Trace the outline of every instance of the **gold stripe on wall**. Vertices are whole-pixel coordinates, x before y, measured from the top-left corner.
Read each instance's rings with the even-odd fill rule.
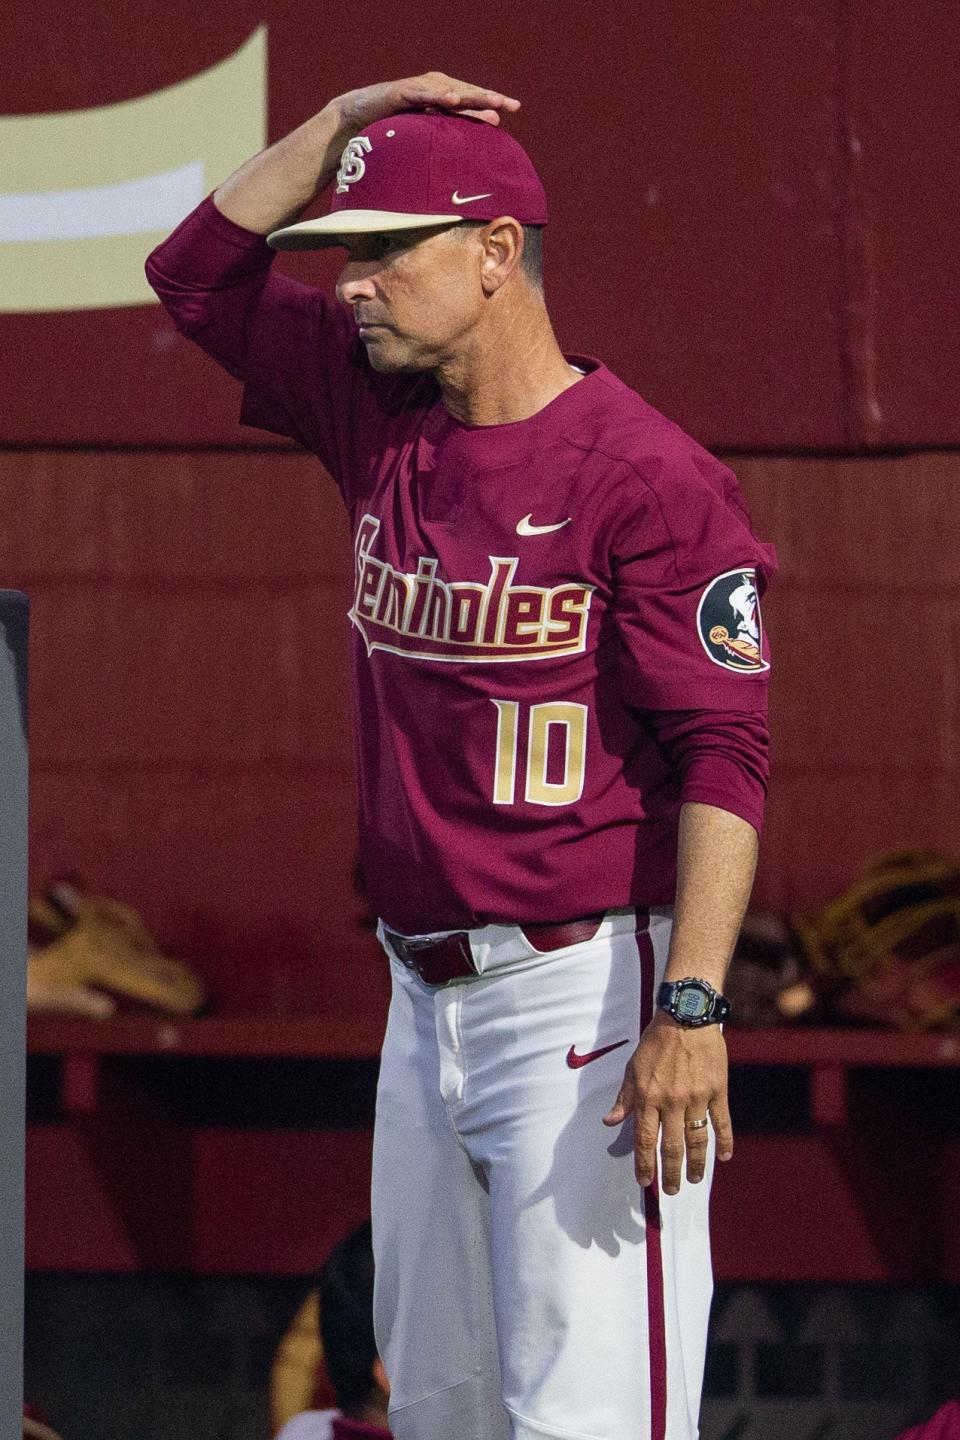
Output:
[[[267,142],[266,26],[259,26],[235,53],[198,74],[152,94],[106,106],[41,115],[0,116],[0,313],[44,312],[138,305],[157,301],[144,276],[145,257],[204,196]]]

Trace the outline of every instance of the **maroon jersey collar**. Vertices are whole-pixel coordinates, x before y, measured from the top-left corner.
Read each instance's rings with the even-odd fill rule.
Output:
[[[604,364],[596,357],[568,354],[563,358],[585,371],[584,377],[561,393],[535,414],[522,420],[488,425],[468,425],[455,418],[439,399],[426,419],[424,430],[431,442],[443,445],[446,457],[461,451],[476,463],[519,463],[526,451],[537,449],[569,428],[575,429],[580,419],[598,405],[605,386],[616,382]]]

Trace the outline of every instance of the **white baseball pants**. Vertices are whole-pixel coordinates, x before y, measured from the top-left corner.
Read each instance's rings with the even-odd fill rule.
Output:
[[[377,1342],[392,1386],[390,1424],[398,1440],[696,1440],[712,1290],[708,1203],[716,1145],[711,1125],[706,1177],[695,1186],[684,1178],[677,1196],[661,1195],[659,1180],[643,1190],[635,1181],[631,1121],[613,1131],[600,1122],[616,1098],[625,1064],[651,1014],[666,962],[674,907],[610,911],[593,940],[541,955],[513,925],[471,931],[471,945],[481,976],[437,989],[425,985],[391,955],[393,995],[381,1063],[374,1143],[372,1204]]]

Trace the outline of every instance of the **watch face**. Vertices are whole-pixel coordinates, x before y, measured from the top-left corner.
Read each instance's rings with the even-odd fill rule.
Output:
[[[710,1004],[708,996],[699,989],[691,987],[685,987],[679,993],[676,1004],[677,1015],[689,1019],[701,1019],[707,1012]]]

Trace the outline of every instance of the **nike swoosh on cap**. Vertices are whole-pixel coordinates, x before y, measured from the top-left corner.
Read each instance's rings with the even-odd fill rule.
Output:
[[[460,197],[456,189],[451,196],[452,203],[459,205],[485,198],[491,198],[492,192],[465,197]]]
[[[569,523],[572,517],[566,517],[563,521],[545,525],[532,525],[532,512],[520,520],[516,527],[517,534],[523,536],[532,536],[549,533],[557,530]]]
[[[579,1068],[586,1065],[599,1058],[628,1044],[629,1040],[625,1039],[582,1055],[576,1053],[575,1047],[571,1046],[566,1056],[566,1062],[569,1068]]]

